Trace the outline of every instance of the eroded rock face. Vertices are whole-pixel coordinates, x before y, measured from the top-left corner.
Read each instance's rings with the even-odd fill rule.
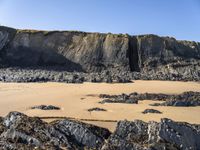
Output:
[[[34,31],[22,30],[17,30],[14,39],[9,43],[10,47],[6,50],[6,54],[5,56],[10,65],[29,66],[55,65],[64,65],[68,70],[89,71],[100,71],[104,69],[111,68],[118,68],[123,66],[124,70],[128,65],[127,51],[128,49],[128,36],[124,35],[104,34],[96,33],[74,32],[70,32],[66,31],[62,32],[57,31],[53,32]]]
[[[185,123],[176,123],[169,119],[163,119],[162,118],[161,123],[150,122],[148,127],[149,139],[149,144],[156,148],[154,149],[158,149],[162,148],[162,149],[166,148],[171,149],[169,148],[185,150],[186,149],[194,149],[199,150],[200,138],[199,126],[189,124]]]
[[[200,80],[200,45],[198,42],[182,41],[178,41],[173,38],[165,37],[161,37],[154,35],[145,35],[137,36],[110,34],[92,33],[69,31],[55,31],[49,32],[45,31],[25,30],[17,30],[4,27],[0,27],[0,62],[1,66],[7,66],[11,67],[15,66],[26,67],[32,67],[51,66],[64,67],[66,71],[93,72],[101,72],[107,70],[111,71],[113,74],[117,74],[119,71],[124,72],[141,72],[139,79],[153,79],[176,80]],[[92,80],[95,82],[101,81],[100,79],[96,78]],[[112,82],[112,78],[108,78],[106,82]],[[124,75],[121,73],[120,81]]]
[[[0,34],[0,50],[5,46],[8,41],[8,33],[6,32],[1,31]]]
[[[3,123],[5,125],[5,129],[3,133],[1,134],[1,138],[6,139],[9,141],[27,145],[29,145],[32,147],[37,147],[41,148],[50,147],[59,147],[59,145],[64,145],[67,147],[72,148],[73,146],[69,143],[67,137],[66,139],[65,135],[59,132],[52,126],[42,121],[38,118],[32,118],[18,112],[11,112],[4,118]]]
[[[107,129],[99,128],[95,128],[94,126],[87,124],[82,123],[80,124],[79,122],[67,120],[63,120],[55,123],[54,125],[57,130],[65,134],[73,143],[77,143],[80,147],[84,147],[85,146],[89,148],[97,149],[100,148],[104,141],[110,134],[110,133]]]
[[[95,126],[77,121],[67,119],[55,121],[51,123],[47,123],[35,117],[29,117],[21,113],[17,112],[11,112],[4,118],[0,118],[0,149],[70,149],[90,149],[113,150],[164,150],[168,149],[173,150],[187,150],[185,149],[199,150],[200,144],[200,125],[189,124],[182,122],[175,122],[169,119],[164,118],[159,122],[151,121],[147,123],[140,120],[130,121],[125,120],[118,122],[116,129],[112,134],[106,129]]]
[[[176,150],[181,149],[181,150],[192,149],[198,150],[200,142],[199,137],[200,139],[199,125],[191,125],[191,124],[175,122],[169,119],[162,119],[160,123],[156,122],[152,122],[146,123],[142,121],[137,120],[133,122],[127,121],[123,121],[119,122],[115,131],[110,137],[108,140],[109,142],[104,145],[105,149],[109,147],[117,149],[144,149],[163,150],[168,149],[172,150]]]
[[[67,120],[58,121],[51,124],[44,122],[38,118],[33,117],[29,117],[21,113],[17,112],[11,112],[4,118],[2,120],[0,124],[0,129],[1,133],[0,138],[0,147],[3,148],[9,147],[13,147],[13,149],[26,148],[24,149],[30,148],[32,149],[36,147],[40,149],[59,149],[62,147],[69,149],[76,149],[85,147],[92,148],[101,146],[102,142],[104,142],[104,139],[108,137],[110,133],[107,129],[99,128],[95,126],[84,124],[84,123]]]

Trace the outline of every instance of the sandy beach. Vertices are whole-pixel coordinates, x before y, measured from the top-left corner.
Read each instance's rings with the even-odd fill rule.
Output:
[[[143,93],[147,92],[151,93],[155,93],[178,94],[187,91],[200,91],[200,84],[197,82],[188,82],[166,81],[146,81],[138,80],[131,83],[122,84],[118,83],[111,84],[103,83],[90,83],[76,84],[54,83],[53,82],[47,83],[0,83],[0,116],[5,116],[11,111],[19,111],[31,116],[48,117],[71,117],[79,119],[88,119],[99,120],[101,121],[86,121],[99,126],[105,127],[113,131],[116,125],[116,121],[125,119],[130,120],[140,119],[146,121],[153,120],[158,121],[162,118],[170,118],[177,121],[183,121],[191,123],[200,123],[200,107],[180,107],[150,106],[148,105],[156,101],[145,100],[138,103],[140,104],[99,104],[98,102],[102,100],[97,96],[100,94],[117,94],[126,93],[128,94],[134,92]],[[57,106],[61,108],[61,110],[31,110],[30,107],[41,104],[48,105],[53,105]],[[162,114],[141,114],[147,108],[154,108],[162,112]],[[105,108],[108,111],[102,112],[88,112],[87,110],[94,107]],[[52,121],[52,119],[45,119],[45,121]],[[109,120],[111,121],[105,122],[100,120]]]

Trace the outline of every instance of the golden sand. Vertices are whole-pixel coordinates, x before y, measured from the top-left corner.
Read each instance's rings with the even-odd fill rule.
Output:
[[[90,83],[76,84],[54,83],[0,83],[0,116],[5,116],[8,112],[13,111],[19,111],[31,116],[48,117],[72,117],[80,119],[90,119],[99,120],[101,121],[85,121],[93,124],[108,128],[113,131],[117,122],[105,122],[100,120],[123,120],[125,119],[129,120],[140,119],[146,121],[153,120],[158,121],[162,118],[170,118],[177,121],[183,121],[191,123],[200,123],[200,107],[178,107],[150,106],[148,105],[156,101],[145,100],[138,103],[140,104],[101,104],[97,103],[102,100],[97,96],[100,94],[116,94],[136,92],[142,93],[147,92],[151,93],[155,93],[178,94],[187,91],[200,91],[200,84],[196,82],[188,82],[166,81],[143,81],[139,80],[132,83],[117,83],[113,84],[101,83]],[[42,104],[47,105],[53,105],[61,107],[61,110],[31,110],[29,107]],[[142,114],[141,112],[147,108],[153,108],[158,110],[162,112],[162,114]],[[94,107],[99,107],[108,110],[104,112],[88,112],[87,109]],[[50,119],[45,121],[52,121]]]

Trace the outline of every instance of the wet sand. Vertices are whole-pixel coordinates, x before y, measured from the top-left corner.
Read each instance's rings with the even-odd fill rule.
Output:
[[[146,121],[153,120],[158,121],[162,118],[170,118],[177,121],[183,121],[191,123],[200,123],[200,107],[178,107],[150,106],[148,105],[156,101],[145,100],[138,103],[140,104],[99,104],[98,102],[103,99],[98,98],[98,94],[116,94],[137,92],[140,93],[148,92],[151,93],[155,93],[178,94],[187,91],[200,91],[200,83],[194,82],[161,81],[143,81],[139,80],[132,83],[124,83],[126,84],[117,83],[113,84],[99,83],[67,84],[63,83],[0,83],[0,116],[5,116],[8,112],[13,111],[19,111],[31,116],[48,117],[73,117],[79,119],[90,119],[99,120],[101,121],[85,121],[93,124],[108,128],[113,131],[116,125],[115,121],[127,119],[128,120],[140,119]],[[31,110],[29,107],[42,104],[47,105],[53,105],[61,107],[61,110],[53,110],[49,111],[39,110]],[[164,113],[161,114],[142,114],[141,112],[147,108],[154,108]],[[99,107],[108,110],[104,112],[88,112],[87,109],[94,107]],[[109,120],[114,122],[106,122],[100,120]],[[52,121],[52,119],[45,119],[45,121]]]

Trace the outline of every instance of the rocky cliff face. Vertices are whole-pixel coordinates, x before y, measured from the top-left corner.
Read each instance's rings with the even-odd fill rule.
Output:
[[[137,36],[110,34],[90,33],[71,31],[53,31],[49,32],[45,31],[25,30],[18,30],[5,27],[0,27],[0,62],[1,66],[21,66],[25,67],[36,66],[61,66],[70,71],[74,70],[78,71],[93,72],[99,72],[103,70],[135,71],[148,72],[155,72],[159,71],[167,73],[171,72],[176,73],[188,73],[188,68],[190,72],[194,72],[198,75],[200,68],[200,43],[187,41],[178,41],[173,38],[165,37],[161,37],[154,35],[145,35]]]

